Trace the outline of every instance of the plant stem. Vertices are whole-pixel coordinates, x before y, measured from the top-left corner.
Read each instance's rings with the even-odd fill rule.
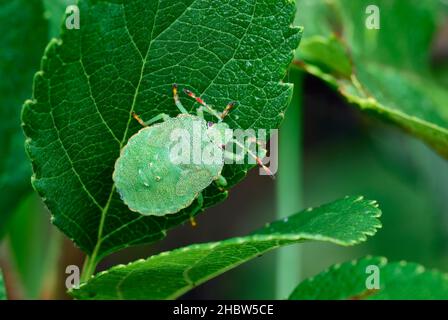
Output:
[[[98,239],[94,249],[91,255],[86,257],[84,264],[82,273],[80,281],[84,282],[90,279],[90,278],[94,273],[96,269],[97,265],[99,261],[98,257],[98,253],[100,249],[102,241],[102,237],[106,216],[110,206],[115,190],[115,185],[113,185],[109,198],[106,205],[103,209],[101,213],[101,217],[99,226],[98,231]]]
[[[289,73],[290,79],[294,84],[294,94],[290,105],[286,113],[285,119],[279,132],[278,176],[276,188],[277,204],[277,218],[282,219],[302,209],[302,142],[302,83],[303,73],[296,69],[291,68]],[[287,298],[292,291],[299,282],[301,277],[301,249],[297,246],[293,246],[280,249],[276,258],[276,299],[282,299]]]
[[[80,278],[80,282],[82,283],[88,281],[95,271],[97,264],[96,260],[94,256],[86,256],[82,270],[82,273]]]

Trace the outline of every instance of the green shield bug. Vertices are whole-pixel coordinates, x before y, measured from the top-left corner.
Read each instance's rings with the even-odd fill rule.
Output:
[[[165,114],[160,114],[146,122],[134,113],[133,116],[144,128],[131,137],[121,152],[120,157],[116,160],[113,176],[114,183],[122,199],[130,210],[146,215],[161,216],[178,212],[187,207],[198,197],[202,197],[201,191],[214,182],[223,190],[227,183],[221,175],[226,151],[223,146],[232,141],[244,147],[240,142],[232,140],[234,137],[226,137],[225,131],[230,128],[223,120],[236,103],[230,102],[221,114],[216,111],[189,90],[184,89],[185,93],[196,100],[200,105],[196,115],[189,114],[179,101],[177,85],[173,85],[173,95],[175,104],[181,112],[177,117],[172,118]],[[217,118],[217,122],[207,122],[204,118],[204,110]],[[180,152],[176,152],[176,146],[180,145],[185,147],[192,152],[184,152],[186,148],[181,148]],[[198,155],[197,148],[200,154],[199,161],[193,159]],[[259,158],[252,154],[256,159],[258,164],[262,164]],[[180,140],[184,140],[184,145],[180,144]],[[161,120],[164,122],[155,123]]]

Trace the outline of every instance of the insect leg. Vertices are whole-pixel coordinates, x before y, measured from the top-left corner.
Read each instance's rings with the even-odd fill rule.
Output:
[[[221,119],[224,119],[230,112],[234,107],[236,105],[236,101],[233,101],[229,103],[226,107],[221,114]]]
[[[202,106],[201,105],[198,109],[197,107],[197,112],[196,110],[198,117],[199,117],[203,119],[204,119],[204,116],[203,111],[204,111]]]
[[[190,223],[193,228],[197,226],[197,223],[194,216],[190,216]]]
[[[225,188],[228,184],[226,179],[221,175],[215,180],[216,187],[217,186],[220,191],[225,191]]]
[[[173,93],[173,97],[175,104],[182,114],[187,114],[189,113],[182,104],[179,98],[178,93],[178,88],[177,84],[173,84],[172,89]]]
[[[228,159],[233,161],[230,163],[236,163],[244,159],[244,155],[242,156],[241,154],[237,154],[228,150],[223,150],[223,155],[225,159]]]
[[[146,122],[145,121],[146,126],[148,126],[152,124],[161,120],[166,121],[170,118],[168,114],[162,113],[152,118]]]
[[[203,201],[204,203],[203,197],[201,193],[199,193],[197,200],[197,205],[193,207],[193,211],[191,211],[190,218],[190,222],[192,227],[196,227],[197,225],[197,223],[195,219],[196,214],[200,211],[202,211]]]
[[[183,89],[184,93],[188,95],[190,97],[194,99],[203,107],[204,107],[203,110],[209,113],[214,116],[220,121],[222,121],[222,118],[220,113],[215,110],[205,102],[202,98],[198,97],[191,91],[187,89]]]
[[[137,120],[142,126],[146,127],[150,125],[155,122],[162,120],[166,121],[169,117],[168,115],[163,113],[156,116],[152,118],[148,121],[143,121],[137,114],[133,113],[132,114],[132,115],[136,121]]]
[[[137,121],[143,126],[148,126],[145,123],[136,113],[132,112],[132,117]]]
[[[260,158],[249,149],[236,139],[232,139],[234,140],[230,140],[239,146],[250,156],[255,159],[256,163],[264,169],[267,174],[268,175],[273,178],[275,178],[274,174],[271,171],[268,167],[264,165],[261,158]],[[263,150],[266,155],[267,151],[267,150],[265,149]],[[259,146],[261,145],[259,143],[255,141]]]

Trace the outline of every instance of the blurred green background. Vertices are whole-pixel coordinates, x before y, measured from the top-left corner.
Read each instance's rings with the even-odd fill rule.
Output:
[[[173,230],[166,239],[155,245],[132,248],[106,258],[100,265],[100,269],[192,243],[214,241],[247,233],[280,215],[279,208],[298,210],[333,200],[348,195],[362,195],[378,201],[383,212],[382,220],[383,228],[363,245],[347,248],[326,244],[306,244],[288,249],[298,252],[298,264],[283,267],[301,279],[314,275],[332,264],[369,254],[385,256],[391,260],[409,260],[448,272],[448,163],[423,143],[392,126],[370,117],[348,105],[340,95],[317,78],[291,68],[285,80],[296,83],[295,94],[280,134],[282,159],[277,181],[260,175],[254,169],[245,180],[231,191],[229,199],[198,217],[196,229],[186,225]],[[4,271],[10,299],[28,298],[35,299],[66,298],[64,287],[66,266],[70,264],[82,265],[83,255],[50,224],[49,214],[29,186],[29,170],[20,179],[20,190],[12,189],[8,184],[0,184],[2,194],[9,198],[13,195],[19,198],[15,202],[0,200],[0,210],[9,217],[0,227],[5,233],[0,246],[0,266]],[[17,16],[0,16],[0,21],[20,24],[22,16],[37,14],[48,22],[47,37],[31,37],[35,48],[21,57],[21,63],[32,65],[33,72],[18,73],[6,61],[7,55],[1,55],[1,82],[8,82],[2,88],[0,99],[2,128],[7,127],[7,132],[20,132],[19,117],[21,103],[31,96],[32,73],[39,68],[39,60],[48,39],[57,36],[65,6],[74,1],[28,0],[17,7]],[[281,271],[276,263],[277,253],[270,253],[227,273],[201,286],[184,297],[194,299],[267,299],[276,297],[276,278]],[[429,17],[437,25],[429,48],[431,76],[448,89],[448,3],[440,17]],[[320,26],[320,21],[307,20],[310,0],[298,0],[297,24],[305,26],[305,35]],[[395,8],[383,7],[381,11],[382,20],[392,24],[404,12],[397,12]],[[14,152],[22,155],[20,138],[11,148],[0,148],[2,159],[9,158]],[[420,21],[412,21],[401,27],[403,32],[413,32],[409,26],[418,28]],[[14,1],[0,0],[2,9],[9,6],[11,15]],[[10,170],[5,161],[0,163],[2,171]],[[330,6],[332,1],[316,0]],[[361,10],[358,15],[365,18],[365,13]],[[31,25],[26,32],[35,32]],[[27,36],[18,32],[16,37]],[[10,90],[13,83],[17,91]],[[398,55],[397,60],[406,59]]]

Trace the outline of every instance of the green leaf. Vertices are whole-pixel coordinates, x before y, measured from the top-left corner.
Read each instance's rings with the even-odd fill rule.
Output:
[[[328,73],[333,72],[343,78],[347,78],[349,79],[352,73],[352,65],[346,50],[336,37],[332,36],[328,38],[319,36],[315,36],[310,39],[306,39],[300,48],[300,57],[306,61],[313,61],[313,64],[317,66],[322,70],[324,70]]]
[[[302,9],[299,13],[299,17],[303,17],[305,26],[305,37],[298,56],[303,62],[297,60],[296,65],[334,86],[345,98],[360,109],[398,126],[423,140],[443,156],[448,158],[448,112],[446,108],[448,93],[435,79],[430,70],[430,54],[431,42],[436,30],[438,13],[441,3],[435,0],[423,1],[380,0],[375,3],[380,10],[380,29],[366,29],[365,22],[368,16],[365,12],[371,1],[334,0],[329,5],[323,1],[313,1],[313,3],[304,0],[298,2]],[[307,29],[308,25],[318,20],[325,26]],[[409,32],[408,28],[411,21],[418,21],[418,26]],[[338,34],[341,39],[336,38],[333,33]]]
[[[1,269],[0,270],[0,300],[6,300],[6,293],[3,277]]]
[[[375,201],[364,200],[360,197],[348,197],[319,207],[306,210],[282,220],[274,222],[245,237],[234,238],[218,242],[193,245],[157,255],[145,260],[141,260],[125,265],[119,265],[97,275],[70,293],[77,299],[173,299],[178,297],[204,282],[256,257],[281,246],[302,242],[307,240],[326,241],[344,246],[353,245],[366,240],[367,235],[373,235],[381,225],[377,218],[382,214]]]
[[[362,259],[335,265],[314,277],[304,281],[294,290],[289,299],[294,300],[313,300],[318,299],[322,300],[335,299],[370,299],[378,300],[382,299],[386,300],[403,299],[448,299],[448,274],[433,270],[427,270],[422,266],[414,263],[400,262],[396,262],[388,263],[386,258],[380,257],[367,257]],[[379,273],[379,289],[367,289],[366,280],[370,286],[372,280],[367,278],[373,275],[374,271]],[[369,266],[375,266],[368,269]]]
[[[0,73],[1,77],[0,84],[0,210],[0,238],[4,233],[9,219],[16,206],[24,195],[31,191],[30,179],[31,169],[23,147],[24,139],[20,124],[20,109],[24,99],[28,97],[32,89],[31,80],[39,65],[39,61],[47,41],[47,24],[43,16],[43,8],[40,0],[1,0],[0,5],[0,29],[2,33],[0,40]]]
[[[53,214],[53,222],[81,248],[96,260],[111,252],[133,245],[153,242],[164,237],[167,230],[185,221],[202,210],[202,204],[196,201],[192,206],[176,214],[165,217],[145,217],[130,211],[122,202],[113,185],[112,174],[115,161],[129,138],[141,128],[131,117],[132,110],[146,119],[164,112],[174,116],[177,112],[171,97],[171,85],[176,82],[195,91],[220,110],[231,100],[238,100],[239,106],[227,120],[230,126],[236,128],[277,128],[292,93],[292,86],[281,82],[300,39],[301,29],[290,26],[295,12],[294,4],[287,0],[246,0],[227,2],[216,0],[103,1],[81,0],[79,4],[82,17],[80,30],[62,30],[61,39],[50,42],[42,62],[42,70],[35,75],[33,99],[26,102],[23,111],[24,128],[27,136],[27,149],[33,164],[34,173],[33,184]],[[246,175],[247,167],[229,167],[223,173],[232,186]],[[214,186],[205,191],[205,206],[210,206],[225,198],[228,192],[221,192]],[[190,111],[195,107],[189,99],[182,98]]]

